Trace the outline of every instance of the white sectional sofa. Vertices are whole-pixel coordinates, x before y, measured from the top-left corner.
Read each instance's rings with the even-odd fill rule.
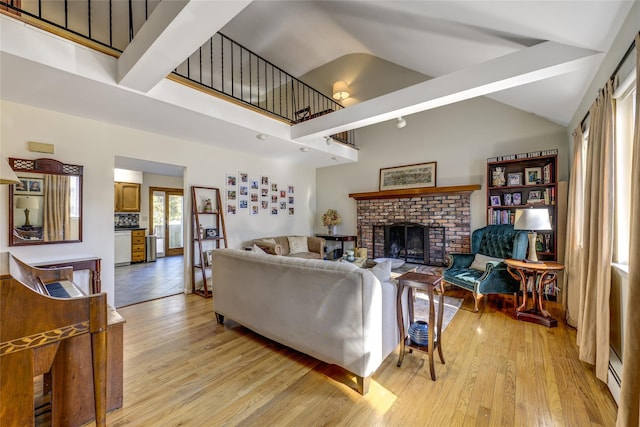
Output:
[[[396,284],[389,279],[390,265],[376,266],[376,275],[370,270],[358,268],[348,263],[277,256],[233,249],[214,250],[212,260],[213,282],[213,303],[218,322],[223,323],[226,317],[268,338],[330,364],[338,365],[355,374],[358,392],[367,394],[371,376],[387,356],[394,351],[400,342],[396,313]],[[375,275],[387,280],[380,281]]]

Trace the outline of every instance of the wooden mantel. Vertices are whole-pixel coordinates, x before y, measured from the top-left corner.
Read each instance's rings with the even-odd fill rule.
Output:
[[[349,197],[359,200],[384,199],[391,199],[413,197],[424,195],[443,194],[449,194],[469,192],[481,189],[481,185],[464,185],[460,186],[434,187],[426,187],[406,189],[392,190],[358,193],[350,193]]]

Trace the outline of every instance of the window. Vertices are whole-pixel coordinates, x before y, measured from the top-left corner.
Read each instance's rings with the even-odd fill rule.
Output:
[[[620,94],[616,93],[616,119],[615,126],[616,130],[615,149],[616,153],[615,166],[615,198],[614,202],[615,218],[614,247],[613,252],[613,260],[616,264],[629,265],[629,242],[631,218],[630,208],[632,151],[634,132],[635,102],[637,90],[635,82],[633,79],[631,83],[620,85]]]

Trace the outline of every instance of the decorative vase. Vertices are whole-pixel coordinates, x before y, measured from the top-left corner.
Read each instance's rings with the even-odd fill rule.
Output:
[[[327,234],[330,235],[336,235],[337,233],[337,226],[333,225],[329,225],[328,227],[327,225]]]

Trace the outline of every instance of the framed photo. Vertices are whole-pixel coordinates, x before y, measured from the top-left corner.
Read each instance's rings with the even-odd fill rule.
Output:
[[[207,251],[203,251],[204,259],[205,266],[210,266],[212,262],[212,250],[205,250]]]
[[[29,178],[19,177],[19,182],[16,184],[14,184],[14,194],[28,194],[29,190]]]
[[[513,205],[521,205],[522,203],[522,193],[518,192],[516,193],[512,193],[512,199]]]
[[[43,193],[43,179],[38,179],[30,178],[28,181],[28,194],[37,194],[42,195]]]
[[[508,173],[507,178],[507,182],[509,186],[518,186],[522,185],[522,173]]]
[[[511,193],[505,193],[503,196],[503,203],[505,206],[509,206],[513,205],[513,197]]]
[[[501,204],[500,196],[490,196],[490,200],[491,206],[500,206]]]
[[[427,187],[436,187],[436,162],[430,162],[428,163],[400,166],[380,169],[379,191],[387,190],[416,188]]]
[[[227,174],[226,177],[226,186],[231,187],[236,186],[237,184],[237,178],[235,174]]]
[[[532,168],[525,168],[525,185],[534,185],[542,183],[542,168],[540,167],[534,167]]]
[[[539,190],[532,190],[534,191],[529,191],[528,198],[530,200],[540,200],[541,198],[541,191]]]
[[[204,237],[207,238],[213,238],[218,236],[218,230],[215,228],[205,228],[204,231]]]
[[[245,172],[239,172],[238,174],[240,183],[246,184],[249,182],[249,178],[247,173]]]

